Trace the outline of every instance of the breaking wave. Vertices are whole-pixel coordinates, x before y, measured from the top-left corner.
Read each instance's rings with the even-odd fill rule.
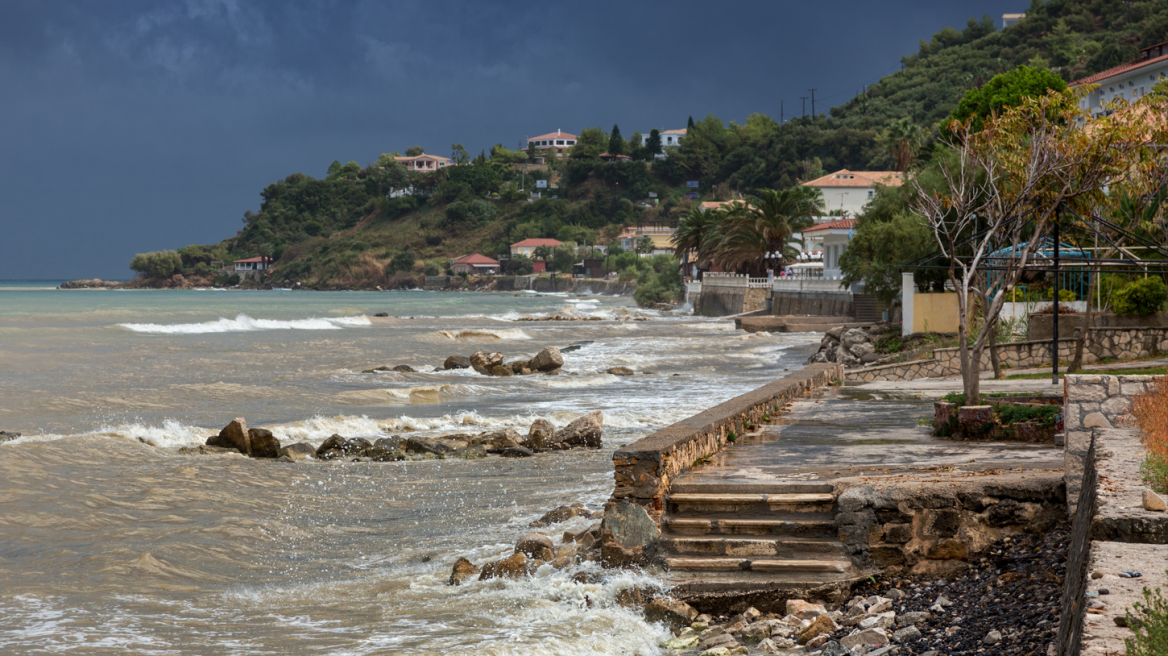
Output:
[[[458,330],[441,330],[436,333],[451,340],[461,342],[488,342],[510,340],[528,340],[532,339],[529,334],[519,329],[503,329],[499,330],[487,329],[460,329]]]
[[[359,405],[374,405],[387,404],[396,405],[402,403],[437,403],[448,397],[472,395],[481,392],[481,388],[472,385],[450,384],[438,384],[410,387],[375,389],[343,392],[337,395],[338,400],[346,404]]]
[[[183,324],[125,323],[116,324],[137,333],[169,334],[200,334],[276,330],[337,330],[348,327],[359,327],[372,325],[370,320],[365,316],[358,316],[334,318],[316,318],[293,320],[256,319],[240,313],[235,319],[221,318],[215,321]]]

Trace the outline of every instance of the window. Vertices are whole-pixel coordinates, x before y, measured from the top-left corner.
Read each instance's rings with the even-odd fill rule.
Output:
[[[562,146],[564,145],[564,141],[562,140],[557,140],[556,143],[557,146]]]
[[[874,198],[874,190],[869,189],[867,192],[867,198],[870,199]]]

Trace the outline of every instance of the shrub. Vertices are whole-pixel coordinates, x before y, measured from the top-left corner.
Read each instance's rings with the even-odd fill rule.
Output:
[[[400,252],[393,257],[390,263],[389,267],[392,272],[407,271],[411,271],[416,261],[416,257],[413,252],[408,250]]]
[[[1124,638],[1126,656],[1162,656],[1168,653],[1168,600],[1162,594],[1159,587],[1153,591],[1144,586],[1143,593],[1144,601],[1135,603],[1126,612],[1126,624],[1133,629],[1134,638]]]
[[[997,408],[997,413],[1002,424],[1007,425],[1033,420],[1040,420],[1043,426],[1052,426],[1063,408],[1056,405],[1002,405]]]
[[[440,267],[436,262],[430,261],[425,264],[424,269],[424,274],[427,276],[436,276],[440,275],[441,271]]]
[[[1125,314],[1148,315],[1159,311],[1168,298],[1168,288],[1160,277],[1154,276],[1133,281],[1114,294],[1112,300],[1112,308],[1116,313]]]
[[[1161,378],[1146,392],[1135,397],[1132,402],[1132,413],[1141,431],[1144,444],[1148,454],[1141,468],[1144,479],[1149,485],[1161,492],[1168,493],[1168,377]]]
[[[884,336],[877,341],[876,348],[876,352],[883,354],[888,354],[897,353],[903,350],[904,344],[901,336],[894,334]]]
[[[181,256],[175,251],[171,250],[161,251],[138,254],[131,261],[130,268],[148,277],[169,277],[182,271],[183,264]]]

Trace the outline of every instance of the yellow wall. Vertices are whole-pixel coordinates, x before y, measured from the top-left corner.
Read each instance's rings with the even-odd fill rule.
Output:
[[[656,249],[672,249],[673,247],[672,241],[673,233],[650,233],[648,234]]]
[[[943,293],[917,293],[913,295],[913,308],[912,329],[914,333],[926,331],[926,321],[928,332],[958,332],[958,295],[954,292]]]

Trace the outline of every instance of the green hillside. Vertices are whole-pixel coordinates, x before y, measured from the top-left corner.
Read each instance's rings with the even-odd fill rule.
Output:
[[[455,157],[467,162],[432,173],[409,174],[387,154],[365,165],[334,163],[323,180],[296,173],[263,189],[258,213],[244,212],[242,231],[216,245],[180,248],[172,266],[165,258],[148,271],[161,279],[173,273],[210,282],[210,262],[265,255],[275,258],[272,282],[295,281],[318,288],[394,286],[412,276],[444,270],[448,259],[477,251],[493,257],[515,242],[528,237],[553,237],[565,242],[608,243],[624,226],[677,220],[695,201],[686,198],[686,180],[700,180],[699,200],[725,199],[762,188],[785,188],[840,168],[860,170],[902,168],[905,134],[913,134],[915,157],[927,160],[938,122],[952,112],[966,91],[1022,64],[1047,69],[1068,82],[1130,60],[1143,47],[1168,40],[1168,0],[1034,0],[1021,24],[997,31],[988,15],[959,29],[947,27],[921,43],[918,52],[902,57],[903,70],[887,76],[825,116],[793,119],[781,125],[763,114],[752,114],[741,125],[711,116],[691,121],[684,143],[659,160],[640,146],[639,133],[625,142],[618,129],[584,128],[571,158],[552,163],[550,171],[522,171],[513,165],[527,154],[498,146],[471,159],[459,145],[453,147]],[[605,163],[594,157],[602,151],[622,152],[634,158],[631,162]],[[550,180],[541,200],[527,201],[537,179]],[[416,195],[390,197],[404,187],[412,187]]]

